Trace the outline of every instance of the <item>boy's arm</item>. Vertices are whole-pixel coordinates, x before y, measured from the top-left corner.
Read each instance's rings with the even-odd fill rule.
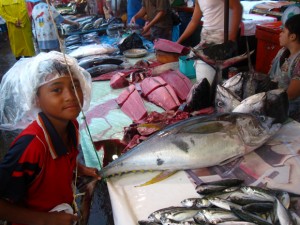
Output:
[[[40,225],[67,225],[74,224],[72,223],[79,220],[79,218],[75,215],[74,215],[62,212],[40,212],[36,211],[23,207],[17,206],[19,205],[14,204],[2,199],[0,199],[0,219],[15,223],[23,224]]]
[[[93,177],[99,180],[101,179],[99,175],[98,174],[98,170],[96,168],[88,167],[77,162],[78,174],[80,176],[88,176]]]

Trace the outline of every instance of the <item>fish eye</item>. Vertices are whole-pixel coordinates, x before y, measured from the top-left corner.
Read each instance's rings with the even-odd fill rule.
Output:
[[[263,115],[259,115],[260,122],[261,120],[262,122],[266,121],[266,117]],[[256,114],[258,114],[257,112]]]
[[[223,102],[219,101],[218,100],[217,105],[218,107],[222,108],[224,106]]]

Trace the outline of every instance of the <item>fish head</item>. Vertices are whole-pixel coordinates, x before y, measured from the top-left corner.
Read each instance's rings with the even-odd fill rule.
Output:
[[[264,144],[268,139],[272,136],[281,128],[281,124],[279,123],[274,123],[274,119],[269,117],[263,116],[257,116],[252,114],[246,113],[239,113],[235,114],[236,113],[232,114],[236,117],[236,121],[235,121],[238,132],[238,134],[240,138],[247,147],[246,149],[246,153],[250,152]]]
[[[220,85],[217,85],[216,91],[215,102],[215,107],[218,113],[232,112],[233,109],[237,107],[240,103],[240,99],[241,100],[238,96],[228,89]]]
[[[288,119],[289,109],[289,102],[287,92],[283,89],[273,89],[275,90],[268,91],[267,94],[266,114],[269,117],[271,117],[275,119],[275,122],[283,123],[284,122]]]
[[[209,95],[210,97],[211,87],[209,81],[208,82],[207,78],[203,78],[203,79],[194,84],[191,89],[187,97],[187,100],[186,100],[188,108],[192,111],[197,110],[199,110],[210,106],[211,103]]]
[[[224,87],[228,89],[234,93],[241,98],[243,93],[242,94],[243,79],[244,81],[243,73],[239,73],[225,81],[222,85]]]
[[[237,107],[233,109],[233,112],[246,113],[251,113],[257,115],[266,115],[266,102],[267,96],[266,92],[263,92],[256,94],[249,97],[243,100]]]

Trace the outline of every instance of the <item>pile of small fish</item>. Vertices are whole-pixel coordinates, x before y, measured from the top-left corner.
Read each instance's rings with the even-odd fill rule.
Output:
[[[66,35],[76,32],[85,32],[96,29],[105,28],[107,27],[108,23],[104,18],[99,18],[95,16],[87,16],[75,19],[72,19],[80,24],[79,27],[73,25],[67,24],[65,24],[61,25],[62,32],[65,36]]]
[[[156,225],[154,224],[173,225],[178,224],[182,225],[205,224],[234,225],[269,225],[273,224],[288,225],[293,225],[300,224],[300,217],[293,211],[292,206],[293,201],[288,192],[278,190],[274,190],[251,186],[242,186],[243,180],[227,178],[222,180],[202,183],[196,186],[196,190],[200,198],[189,198],[181,201],[182,206],[174,206],[161,209],[151,213],[148,217],[148,220],[144,220],[137,222],[141,225]]]

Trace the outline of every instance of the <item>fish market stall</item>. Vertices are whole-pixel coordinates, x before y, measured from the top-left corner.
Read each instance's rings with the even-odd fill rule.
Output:
[[[300,157],[298,157],[300,146],[299,136],[300,130],[300,124],[294,121],[290,121],[284,124],[277,134],[270,139],[267,143],[253,152],[228,164],[195,170],[184,171],[180,171],[166,179],[157,183],[146,186],[139,186],[154,177],[159,172],[131,173],[125,174],[107,179],[108,188],[113,211],[114,221],[116,225],[134,225],[140,220],[147,220],[149,215],[153,212],[166,207],[175,206],[181,206],[181,201],[188,198],[197,198],[199,195],[195,188],[202,181],[208,182],[225,178],[238,178],[244,180],[245,185],[252,185],[260,187],[266,187],[285,190],[289,192],[299,194]],[[97,140],[114,139],[122,139],[124,128],[132,123],[131,119],[121,111],[115,100],[122,91],[122,89],[111,90],[108,81],[93,82],[92,102],[90,109],[86,114],[91,134],[96,144]],[[99,166],[92,144],[89,139],[87,132],[83,123],[81,125],[82,143],[85,161],[88,166]],[[163,112],[164,110],[157,106],[149,102],[144,102],[148,111],[154,111]],[[95,153],[103,160],[103,153],[101,149]],[[296,203],[296,210],[299,210],[299,203]]]
[[[155,173],[146,173],[126,174],[119,177],[112,178],[108,180],[108,184],[114,215],[115,224],[126,224],[131,225],[136,224],[140,220],[147,220],[148,216],[153,212],[160,209],[172,206],[182,206],[181,201],[188,198],[200,198],[195,189],[200,180],[205,182],[233,177],[239,178],[244,180],[246,185],[252,185],[261,187],[265,185],[270,188],[280,189],[299,194],[300,157],[298,156],[300,147],[299,136],[300,124],[296,122],[290,122],[283,127],[268,143],[254,152],[247,155],[233,164],[225,166],[218,166],[210,168],[185,172],[181,171],[169,178],[158,183],[143,187],[136,187],[157,174]],[[296,207],[299,211],[299,201]]]

